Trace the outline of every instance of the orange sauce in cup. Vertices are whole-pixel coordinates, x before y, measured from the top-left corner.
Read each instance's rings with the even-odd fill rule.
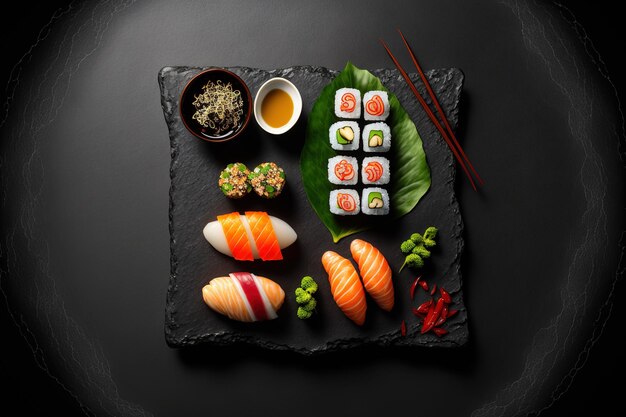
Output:
[[[278,88],[270,91],[264,98],[261,104],[261,115],[262,117],[268,125],[274,128],[279,128],[287,124],[293,115],[294,105],[290,95],[283,90]]]

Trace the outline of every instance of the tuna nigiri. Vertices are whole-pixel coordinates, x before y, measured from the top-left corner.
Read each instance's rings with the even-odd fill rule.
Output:
[[[392,279],[392,272],[387,261],[379,250],[369,243],[360,239],[356,239],[351,242],[350,249],[353,257],[359,266],[359,270],[365,289],[380,307],[386,311],[391,311],[394,305],[394,289]]]
[[[351,262],[336,253],[331,251],[326,251],[322,257],[322,263],[327,273],[333,297],[336,303],[345,315],[358,325],[362,325],[365,320],[367,307],[364,290],[358,275],[354,267]]]
[[[270,260],[283,260],[281,250],[291,245],[297,238],[295,231],[285,222],[264,212],[246,212],[244,216],[236,212],[228,214],[217,216],[217,220],[207,224],[203,230],[204,237],[214,248],[225,255],[232,256],[237,260],[247,260],[251,261],[255,259]]]
[[[205,303],[212,309],[234,320],[250,322],[273,319],[277,317],[277,313],[284,301],[285,294],[280,285],[269,279],[245,272],[230,273],[228,277],[220,277],[212,279],[202,290],[202,295]]]

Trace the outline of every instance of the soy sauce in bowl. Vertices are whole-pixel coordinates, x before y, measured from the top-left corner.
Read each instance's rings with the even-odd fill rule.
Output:
[[[275,88],[267,93],[261,104],[261,116],[268,125],[274,128],[280,128],[288,123],[293,114],[294,106],[293,101],[288,93],[279,88]]]
[[[292,128],[298,120],[302,110],[302,100],[299,92],[295,85],[286,79],[278,77],[267,80],[261,87],[256,94],[254,104],[254,110],[255,118],[260,127],[269,133],[276,135],[283,134]]]

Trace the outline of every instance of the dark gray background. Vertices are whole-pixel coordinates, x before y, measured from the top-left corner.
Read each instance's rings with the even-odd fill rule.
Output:
[[[347,2],[307,2],[175,3],[157,2],[76,3],[59,16],[9,85],[10,111],[2,126],[3,237],[2,252],[2,285],[7,337],[1,365],[13,387],[5,394],[28,411],[51,412],[45,398],[62,398],[53,404],[99,415],[202,415],[230,410],[233,415],[274,406],[278,415],[316,415],[332,409],[354,415],[396,414],[407,409],[431,415],[443,408],[446,415],[511,415],[532,413],[551,403],[570,384],[565,375],[588,360],[584,348],[594,346],[612,305],[611,290],[618,262],[618,240],[623,229],[623,160],[619,159],[621,126],[613,89],[591,44],[578,41],[584,35],[565,9],[527,2],[385,2],[354,8]],[[243,65],[267,68],[304,64],[341,68],[348,59],[365,68],[391,66],[376,40],[380,35],[401,51],[394,27],[402,27],[427,68],[458,66],[467,74],[461,132],[466,150],[488,183],[483,192],[475,195],[460,176],[457,186],[466,226],[465,286],[472,336],[468,349],[454,351],[368,349],[313,359],[241,349],[196,349],[178,352],[166,348],[163,337],[163,307],[169,267],[167,222],[168,154],[167,130],[160,111],[156,73],[164,65]],[[570,410],[614,405],[617,391],[604,378],[623,373],[624,341],[618,342],[616,319],[611,317],[608,328],[574,383],[574,393],[565,394]],[[6,38],[30,46],[35,29],[2,32]],[[344,22],[358,27],[351,38],[345,29]],[[607,11],[603,22],[608,28],[615,17]],[[29,26],[35,23],[17,14],[15,20]],[[236,401],[242,391],[249,400]],[[307,407],[301,400],[313,396]]]

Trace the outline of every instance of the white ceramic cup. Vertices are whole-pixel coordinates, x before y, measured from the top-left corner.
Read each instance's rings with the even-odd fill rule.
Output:
[[[288,80],[280,77],[276,77],[268,80],[260,87],[255,97],[254,104],[254,115],[256,120],[260,127],[269,133],[277,135],[283,134],[293,127],[298,120],[302,110],[302,100],[299,92],[295,85]],[[261,112],[261,106],[264,99],[268,93],[275,89],[280,89],[287,93],[291,98],[293,103],[293,112],[291,118],[286,124],[278,128],[268,125],[263,118]]]

